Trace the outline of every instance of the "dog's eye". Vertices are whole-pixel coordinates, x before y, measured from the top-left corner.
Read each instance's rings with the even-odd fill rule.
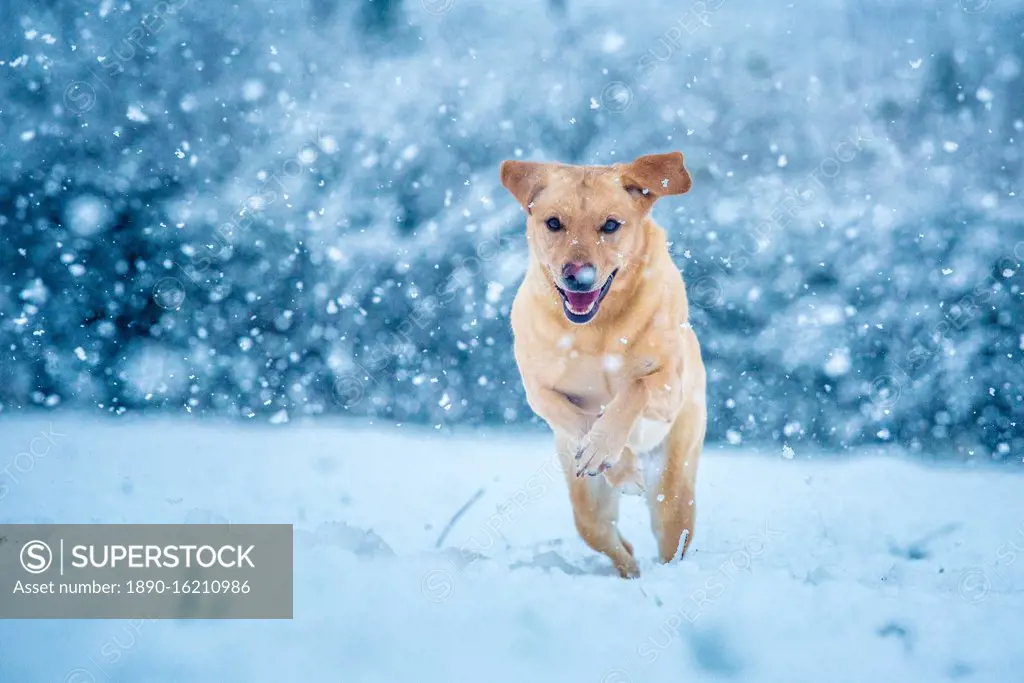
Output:
[[[555,217],[550,217],[546,222],[546,226],[553,232],[560,231],[563,227],[559,219]]]
[[[622,223],[614,219],[608,219],[605,224],[601,227],[601,231],[608,234],[616,232],[622,225]]]

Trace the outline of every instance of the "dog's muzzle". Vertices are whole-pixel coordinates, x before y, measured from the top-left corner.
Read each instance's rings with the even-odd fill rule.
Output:
[[[555,286],[563,300],[563,309],[566,316],[570,321],[576,324],[585,324],[595,317],[603,299],[607,294],[618,271],[614,270],[604,283],[598,290],[592,288],[597,276],[596,268],[590,265],[585,265],[574,270],[570,273],[566,272],[574,265],[570,264],[563,269],[562,286]],[[589,287],[585,287],[584,283],[589,283]]]

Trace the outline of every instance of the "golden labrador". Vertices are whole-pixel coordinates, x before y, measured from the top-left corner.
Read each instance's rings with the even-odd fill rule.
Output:
[[[620,492],[646,492],[661,561],[668,562],[686,552],[694,530],[694,482],[706,429],[705,372],[697,339],[688,321],[688,305],[683,278],[670,257],[664,232],[649,215],[658,197],[686,193],[692,185],[681,152],[642,156],[631,163],[608,166],[578,166],[510,160],[501,165],[501,181],[527,212],[528,270],[511,310],[515,355],[530,406],[554,430],[558,455],[567,475],[576,527],[587,545],[609,557],[623,578],[640,575],[632,547],[617,529]]]

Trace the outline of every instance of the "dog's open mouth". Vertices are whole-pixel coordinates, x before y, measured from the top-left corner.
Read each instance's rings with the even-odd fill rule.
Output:
[[[617,269],[611,273],[601,288],[585,292],[569,291],[555,285],[563,301],[563,309],[567,318],[575,324],[585,324],[595,317],[602,301],[608,292],[617,273]]]

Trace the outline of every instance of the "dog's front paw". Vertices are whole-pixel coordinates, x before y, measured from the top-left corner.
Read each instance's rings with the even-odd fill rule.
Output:
[[[641,462],[629,448],[622,450],[622,455],[614,467],[604,472],[605,479],[613,488],[617,488],[623,491],[633,493],[641,493],[646,492],[646,483]]]
[[[615,465],[620,459],[625,446],[626,438],[607,433],[599,429],[593,429],[584,437],[579,446],[575,458],[577,466],[576,477],[596,476],[606,471]]]

